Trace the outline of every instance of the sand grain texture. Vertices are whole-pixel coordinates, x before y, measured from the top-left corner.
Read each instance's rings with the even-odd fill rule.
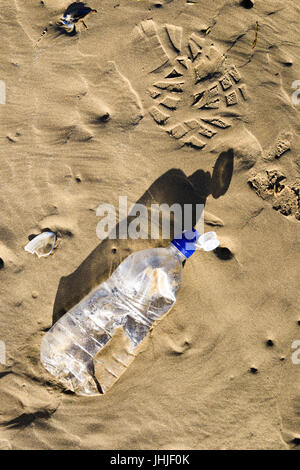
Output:
[[[292,103],[292,82],[300,79],[299,50],[300,8],[296,0],[254,2],[253,8],[247,8],[238,0],[195,1],[91,0],[90,6],[99,12],[86,18],[88,29],[82,28],[76,36],[69,36],[55,29],[55,23],[70,2],[63,0],[12,0],[1,13],[0,78],[6,85],[6,104],[0,104],[1,169],[0,174],[1,219],[0,224],[0,340],[6,344],[6,365],[0,365],[0,449],[292,449],[300,446],[299,397],[299,366],[291,362],[293,340],[300,340],[299,311],[299,188],[300,175],[299,152],[300,106]],[[107,276],[122,258],[138,248],[157,246],[157,242],[98,240],[96,208],[105,202],[117,206],[120,194],[128,197],[128,202],[205,203],[205,229],[216,231],[222,243],[214,253],[197,253],[184,266],[182,287],[175,308],[155,327],[131,366],[106,395],[87,399],[65,392],[42,367],[39,357],[41,339],[53,322]],[[38,259],[23,250],[29,238],[48,228],[58,233],[58,246],[51,257]],[[256,21],[259,25],[257,43],[254,48]],[[232,149],[234,158],[232,180],[230,170]]]

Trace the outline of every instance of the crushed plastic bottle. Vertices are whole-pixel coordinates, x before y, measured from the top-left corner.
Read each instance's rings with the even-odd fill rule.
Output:
[[[58,379],[64,386],[80,395],[94,395],[106,392],[128,367],[138,352],[138,347],[147,335],[151,326],[172,308],[176,301],[176,296],[181,284],[182,262],[193,254],[198,247],[208,251],[217,247],[219,243],[214,232],[209,232],[201,236],[193,229],[175,238],[167,248],[155,248],[139,251],[130,255],[121,263],[108,280],[98,286],[68,312],[47,332],[42,341],[41,352],[41,361],[46,369]]]

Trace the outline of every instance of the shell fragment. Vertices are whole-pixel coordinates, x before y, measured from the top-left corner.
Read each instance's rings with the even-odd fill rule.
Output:
[[[39,258],[49,256],[53,251],[55,247],[57,237],[54,232],[44,232],[32,239],[24,248],[24,250],[32,254],[36,254]]]

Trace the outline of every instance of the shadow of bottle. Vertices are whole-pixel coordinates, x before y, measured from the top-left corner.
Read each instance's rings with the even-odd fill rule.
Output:
[[[132,252],[153,247],[168,245],[174,234],[174,220],[171,220],[170,239],[154,240],[149,237],[145,239],[118,239],[119,224],[115,227],[117,238],[113,239],[107,238],[101,242],[79,266],[73,273],[60,279],[53,310],[53,324],[75,305],[97,285],[104,281],[113,272],[123,259]],[[212,174],[199,169],[188,178],[181,169],[171,169],[162,175],[149,187],[136,204],[141,204],[149,208],[153,204],[166,204],[170,206],[176,203],[182,207],[182,218],[184,218],[184,205],[191,205],[193,210],[192,217],[194,227],[201,215],[196,209],[197,205],[205,206],[206,200],[209,195],[216,199],[224,195],[229,187],[233,172],[234,157],[233,150],[229,150],[220,154],[214,166]],[[125,221],[128,228],[134,217],[129,215]]]

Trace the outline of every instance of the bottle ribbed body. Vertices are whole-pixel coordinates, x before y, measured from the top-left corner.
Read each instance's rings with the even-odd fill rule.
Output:
[[[156,248],[133,253],[122,262],[107,281],[98,286],[61,318],[44,336],[41,349],[41,360],[46,369],[52,374],[67,388],[81,395],[92,395],[107,391],[126,369],[135,357],[138,347],[147,335],[152,325],[171,309],[176,301],[176,295],[181,283],[182,263],[184,256],[171,244],[168,248]]]

